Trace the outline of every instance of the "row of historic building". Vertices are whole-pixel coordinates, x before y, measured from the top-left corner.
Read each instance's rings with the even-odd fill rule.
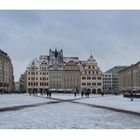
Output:
[[[41,55],[38,59],[34,59],[27,67],[25,73],[21,75],[19,82],[18,87],[20,90],[20,92],[42,92],[49,88],[50,90],[60,92],[71,92],[75,90],[76,89],[82,90],[83,89],[90,89],[91,93],[101,93],[101,92],[113,94],[128,92],[139,92],[140,90],[140,62],[130,66],[116,66],[103,73],[102,72],[97,64],[96,60],[95,59],[92,54],[86,61],[79,60],[79,58],[77,57],[64,57],[63,54],[63,50],[58,51],[56,48],[53,52],[50,48],[49,53],[49,55]]]
[[[13,66],[10,58],[7,53],[3,52],[5,51],[0,50],[0,93],[9,92],[13,92],[14,90],[14,81],[13,70]]]
[[[79,60],[79,57],[63,57],[63,50],[58,51],[56,48],[53,52],[50,48],[48,55],[41,55],[38,59],[34,59],[27,67],[25,73],[21,75],[19,81],[14,85],[13,65],[9,56],[4,51],[0,50],[0,93],[5,92],[14,92],[16,87],[16,92],[42,92],[49,88],[50,89],[59,92],[71,92],[77,89],[81,90],[84,89],[90,89],[91,93],[99,93],[101,92],[108,93],[140,92],[140,61],[130,66],[116,66],[110,69],[104,73],[102,73],[95,59],[92,54],[86,61]]]
[[[103,80],[102,73],[96,62],[92,54],[87,61],[82,61],[77,57],[64,57],[63,54],[63,50],[58,51],[56,48],[53,52],[50,48],[49,53],[49,55],[42,55],[38,58],[40,59],[35,59],[28,65],[25,73],[23,74],[25,75],[24,80],[26,84],[25,85],[26,92],[42,92],[46,90],[48,88],[51,90],[55,90],[58,92],[71,92],[75,90],[76,89],[80,90],[83,89],[90,89],[92,93],[99,93],[103,91]]]

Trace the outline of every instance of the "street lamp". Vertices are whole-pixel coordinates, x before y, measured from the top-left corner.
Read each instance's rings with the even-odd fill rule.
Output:
[[[131,66],[131,94],[130,92],[131,96],[131,101],[133,101],[133,63]]]
[[[4,71],[4,60],[2,60],[2,93],[4,93],[4,76],[5,72]]]

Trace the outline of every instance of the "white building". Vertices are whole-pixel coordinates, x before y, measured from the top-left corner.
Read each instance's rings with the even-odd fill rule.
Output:
[[[128,66],[116,66],[112,68],[107,71],[103,74],[103,89],[104,93],[118,93],[118,73],[121,69],[122,70]]]
[[[26,72],[27,77],[27,81],[26,84],[27,82],[26,88],[27,86],[27,92],[44,92],[48,87],[48,80],[49,82],[48,75],[48,60],[47,58],[49,57],[45,56],[40,56],[39,60],[35,59],[28,65]]]

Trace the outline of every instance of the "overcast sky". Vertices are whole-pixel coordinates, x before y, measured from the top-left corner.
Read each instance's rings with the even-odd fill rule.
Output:
[[[64,53],[64,56],[78,56],[82,60],[87,60],[90,55],[91,50],[99,66],[103,72],[117,65],[129,65],[136,62],[140,60],[140,52],[139,54],[140,46],[140,11],[0,11],[0,48],[9,54],[10,58],[11,57],[14,68],[15,82],[19,79],[20,74],[21,74],[26,70],[26,66],[35,58],[39,58],[39,55],[47,55],[50,49],[63,49]]]

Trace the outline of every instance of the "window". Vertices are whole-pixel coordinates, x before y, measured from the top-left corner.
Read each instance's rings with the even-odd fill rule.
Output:
[[[91,77],[87,77],[87,80],[91,80]]]
[[[43,80],[46,80],[46,77],[43,77]]]
[[[98,80],[101,80],[101,77],[98,77]]]
[[[35,77],[32,77],[31,80],[35,80]]]
[[[91,83],[87,83],[87,86],[91,86]]]
[[[92,80],[96,80],[96,77],[92,77]]]
[[[90,65],[88,68],[90,69]]]
[[[31,75],[35,75],[35,72],[31,72]]]
[[[100,84],[102,83],[98,83],[98,86],[102,85]]]
[[[93,86],[96,86],[96,83],[92,83]]]
[[[82,77],[82,80],[85,80],[86,78],[87,77]]]
[[[86,83],[82,83],[82,86],[86,86]]]

